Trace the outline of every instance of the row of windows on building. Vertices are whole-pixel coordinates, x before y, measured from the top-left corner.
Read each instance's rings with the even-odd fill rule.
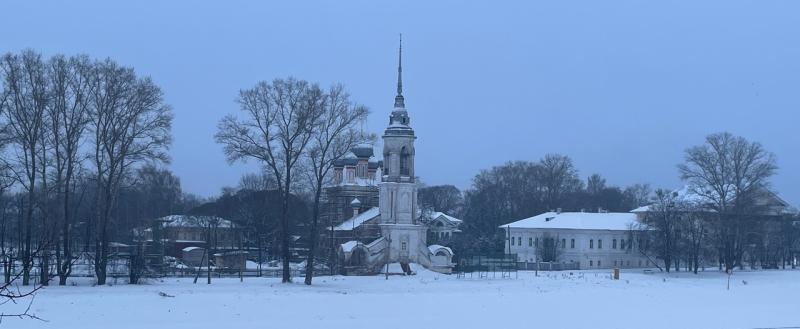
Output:
[[[633,243],[633,239],[612,239],[612,249],[632,249]],[[538,248],[539,246],[539,238],[529,237],[528,240],[528,246]],[[522,246],[522,237],[510,237],[510,245],[512,246],[516,243],[517,246]],[[567,248],[567,239],[562,238],[557,246],[563,249]],[[552,245],[558,242],[557,239],[549,238],[544,239],[546,244]],[[603,239],[597,239],[596,242],[597,249],[603,249]],[[595,239],[589,239],[589,249],[595,249]],[[575,239],[573,238],[568,242],[571,249],[575,249]],[[642,242],[640,239],[640,246]]]

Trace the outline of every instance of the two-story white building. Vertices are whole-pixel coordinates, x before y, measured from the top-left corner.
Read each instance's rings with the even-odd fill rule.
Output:
[[[569,264],[573,268],[585,269],[628,268],[648,267],[652,265],[645,256],[639,252],[639,244],[643,242],[636,237],[635,230],[637,223],[637,215],[632,213],[597,213],[575,212],[549,212],[501,226],[505,230],[506,236],[505,253],[516,254],[519,262],[533,263],[538,262],[547,262]]]

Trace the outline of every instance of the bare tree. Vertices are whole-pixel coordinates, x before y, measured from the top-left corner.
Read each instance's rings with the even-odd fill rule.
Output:
[[[323,104],[323,111],[318,121],[306,155],[307,164],[310,170],[310,183],[314,196],[313,212],[310,233],[310,248],[306,265],[305,284],[310,285],[313,279],[315,255],[317,248],[317,240],[319,236],[318,227],[320,213],[322,190],[336,161],[346,155],[362,139],[355,129],[358,122],[365,120],[369,112],[365,106],[355,105],[342,85],[337,84],[331,87],[326,94]]]
[[[679,235],[678,229],[680,217],[682,213],[681,203],[677,193],[662,189],[657,189],[654,194],[653,201],[643,221],[647,229],[644,236],[652,240],[650,244],[655,250],[655,255],[664,262],[664,267],[668,273],[677,254],[677,247]]]
[[[546,262],[557,262],[562,254],[564,245],[563,245],[559,235],[555,235],[545,232],[541,237],[541,245],[537,246],[536,251],[537,257],[539,261]]]
[[[631,210],[635,208],[647,205],[651,201],[652,195],[652,190],[649,184],[635,184],[625,188],[623,192],[624,202],[627,207]]]
[[[588,177],[586,189],[589,194],[594,195],[600,194],[606,187],[606,179],[599,174],[595,173]]]
[[[148,78],[137,78],[132,69],[123,67],[109,59],[95,64],[92,83],[90,125],[93,135],[93,160],[96,172],[95,221],[95,253],[94,262],[98,285],[103,285],[106,281],[110,239],[109,227],[122,183],[130,173],[136,163],[144,161],[155,161],[168,162],[169,158],[165,151],[171,142],[171,128],[172,116],[170,107],[164,103],[162,91]]]
[[[421,187],[418,191],[419,206],[425,211],[439,211],[447,213],[454,216],[460,216],[461,211],[464,204],[464,199],[460,190],[452,185],[440,185],[436,186]]]
[[[49,121],[48,129],[52,155],[54,162],[53,185],[59,205],[56,209],[55,214],[61,227],[60,240],[56,245],[56,254],[57,270],[59,277],[59,285],[65,285],[72,270],[72,265],[75,260],[71,248],[72,208],[72,187],[76,173],[81,165],[82,158],[79,152],[89,121],[89,97],[92,86],[90,76],[92,66],[90,60],[85,56],[66,58],[62,56],[55,56],[48,61],[47,75],[51,89],[51,101],[47,109]]]
[[[577,176],[577,170],[574,166],[572,160],[566,156],[555,154],[547,154],[540,162],[541,169],[540,174],[541,183],[544,188],[544,205],[549,208],[560,207],[565,193],[577,190],[581,188],[582,183]]]
[[[241,176],[239,181],[238,188],[240,190],[247,190],[255,192],[273,189],[276,185],[274,177],[265,173],[264,171],[260,173],[248,173]]]
[[[722,260],[728,270],[741,263],[747,231],[747,220],[760,211],[758,200],[768,192],[769,186],[768,180],[777,169],[774,155],[763,148],[761,144],[727,133],[720,133],[707,136],[705,144],[689,148],[686,152],[684,164],[678,165],[682,180],[689,182],[692,192],[704,198],[707,204],[716,213],[715,228]]]
[[[24,286],[30,284],[30,273],[33,262],[32,243],[34,212],[38,204],[37,193],[37,177],[40,172],[40,166],[45,166],[39,162],[42,145],[48,99],[46,68],[41,55],[30,50],[26,50],[21,55],[9,54],[4,55],[0,61],[0,68],[3,72],[5,80],[4,89],[4,112],[8,118],[9,130],[9,140],[15,149],[13,163],[7,166],[13,169],[15,178],[27,193],[27,200],[24,212],[24,239],[21,258],[23,269],[22,281]]]
[[[687,267],[695,274],[697,274],[703,255],[706,240],[705,238],[708,232],[706,217],[708,214],[700,209],[695,204],[685,202],[681,205],[682,211],[678,224],[679,236],[681,247],[686,257]]]
[[[229,162],[233,162],[250,158],[258,160],[266,166],[273,176],[282,195],[281,236],[281,250],[283,261],[283,282],[291,282],[290,262],[289,201],[293,188],[295,169],[313,136],[315,127],[323,109],[324,93],[317,85],[293,78],[275,80],[271,83],[263,81],[258,83],[254,88],[240,91],[238,102],[246,118],[241,120],[231,114],[220,121],[215,137],[217,142],[224,145],[224,150]]]

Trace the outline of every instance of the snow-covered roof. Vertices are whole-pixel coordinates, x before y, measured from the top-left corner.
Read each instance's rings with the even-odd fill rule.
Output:
[[[711,205],[717,203],[710,198],[699,193],[690,186],[686,185],[679,189],[673,191],[675,194],[675,201],[682,203],[688,206],[697,208],[705,211],[714,212]],[[788,203],[783,200],[777,195],[772,192],[767,190],[763,198],[759,198],[761,205],[769,208],[773,213],[782,214],[791,214],[794,209],[788,205]],[[632,213],[643,213],[651,211],[654,205],[650,204],[631,210]],[[735,199],[736,193],[734,187],[728,188],[728,203],[733,203]],[[707,195],[714,195],[710,191]]]
[[[428,250],[429,249],[431,254],[434,254],[441,249],[443,249],[450,253],[450,255],[453,255],[452,249],[451,249],[448,247],[443,246],[441,245],[436,244],[428,246]]]
[[[210,225],[222,228],[232,228],[233,224],[231,221],[223,219],[219,217],[207,216],[174,215],[170,215],[158,219],[163,222],[165,227],[205,227]]]
[[[377,206],[372,208],[353,217],[352,217],[334,228],[335,231],[350,231],[368,221],[375,218],[380,215],[379,209]]]
[[[575,229],[598,230],[628,230],[631,226],[637,224],[637,218],[635,213],[596,213],[574,212],[546,212],[546,213],[500,226],[500,228],[528,228],[551,229]]]
[[[352,241],[348,241],[342,244],[341,245],[343,252],[351,252],[355,246],[356,246],[360,243],[358,241],[350,240]]]
[[[672,192],[672,193],[676,193],[675,201],[685,203],[691,205],[700,205],[709,203],[711,200],[703,196],[696,193],[687,185],[683,187]],[[633,213],[639,213],[646,212],[650,211],[653,206],[652,204],[639,207],[630,211]]]
[[[233,250],[235,251],[231,251],[216,253],[212,255],[216,257],[228,256],[246,254],[248,254],[248,252],[243,250]]]
[[[184,252],[189,252],[193,250],[199,249],[203,249],[202,248],[194,246],[190,246],[192,247],[186,247],[181,250]]]
[[[431,215],[431,219],[436,219],[440,217],[442,217],[448,221],[449,221],[455,224],[459,224],[463,221],[459,219],[449,215],[442,212],[435,212]]]

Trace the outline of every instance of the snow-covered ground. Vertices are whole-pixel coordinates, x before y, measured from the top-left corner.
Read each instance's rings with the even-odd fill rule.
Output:
[[[286,285],[273,278],[216,279],[208,286],[203,278],[195,285],[191,279],[167,279],[136,286],[122,284],[113,286],[93,287],[86,285],[47,288],[36,296],[32,310],[47,321],[5,319],[0,327],[17,328],[171,328],[438,328],[767,328],[800,326],[800,270],[737,272],[732,276],[730,290],[726,290],[726,275],[712,270],[701,274],[645,274],[640,270],[623,271],[620,281],[611,281],[607,271],[541,272],[538,278],[531,272],[519,272],[519,278],[458,278],[454,275],[442,275],[421,270],[418,275],[412,276],[332,277],[318,277],[310,288],[299,282]],[[7,304],[0,307],[4,313],[12,312],[14,307]],[[175,297],[161,297],[160,291]]]

